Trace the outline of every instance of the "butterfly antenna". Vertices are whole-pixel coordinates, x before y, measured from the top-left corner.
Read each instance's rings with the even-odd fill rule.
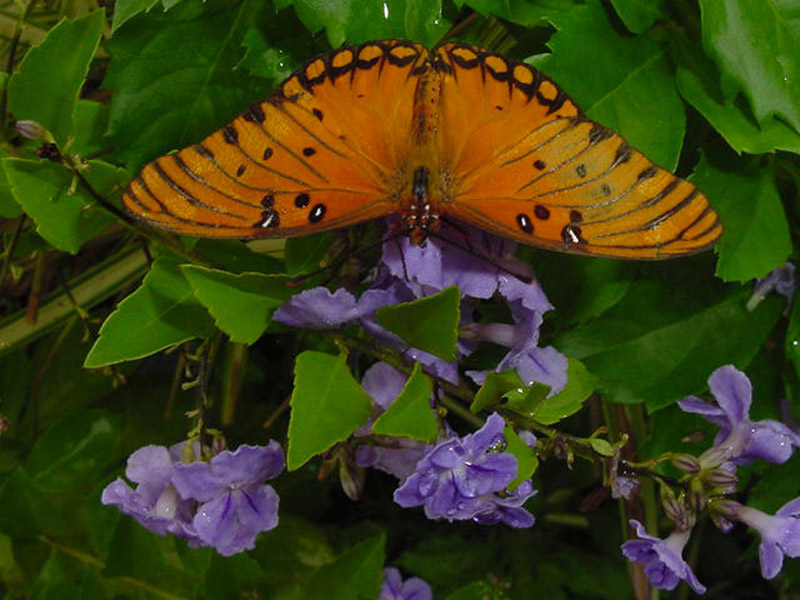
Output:
[[[430,233],[430,237],[437,239],[479,259],[505,273],[517,279],[521,282],[527,284],[532,284],[536,282],[535,278],[523,275],[500,264],[493,259],[475,249],[469,241],[467,233],[457,224],[452,221],[440,217],[440,220],[460,233],[465,239],[464,245],[458,242],[444,237],[435,233]],[[489,241],[487,237],[487,245]]]

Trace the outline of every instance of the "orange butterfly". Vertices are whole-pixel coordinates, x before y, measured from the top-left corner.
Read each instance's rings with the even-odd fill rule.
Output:
[[[588,119],[555,83],[528,65],[468,44],[452,41],[433,51],[409,41],[387,40],[347,47],[314,59],[288,78],[269,99],[255,104],[228,125],[197,144],[149,163],[123,194],[125,206],[138,217],[155,226],[186,235],[226,238],[290,237],[340,228],[398,213],[412,242],[419,245],[438,229],[441,217],[461,220],[522,243],[563,251],[632,259],[655,259],[694,253],[712,246],[722,233],[722,225],[704,195],[691,184],[658,167],[611,130]]]

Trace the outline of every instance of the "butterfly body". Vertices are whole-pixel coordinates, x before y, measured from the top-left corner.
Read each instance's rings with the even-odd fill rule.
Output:
[[[286,237],[336,229],[380,217],[398,215],[412,243],[421,244],[439,227],[442,218],[464,221],[519,242],[564,251],[627,258],[651,259],[688,254],[710,247],[723,229],[705,197],[691,184],[654,165],[611,130],[589,120],[556,84],[528,65],[468,44],[451,42],[431,51],[416,43],[390,39],[342,49],[312,60],[288,78],[269,99],[255,104],[227,126],[197,144],[149,163],[123,194],[124,205],[135,215],[154,225],[188,235],[237,238]]]

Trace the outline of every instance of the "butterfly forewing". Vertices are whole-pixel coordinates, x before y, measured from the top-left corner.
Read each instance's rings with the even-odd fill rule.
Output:
[[[557,85],[529,66],[463,43],[449,43],[438,49],[435,63],[442,76],[440,104],[440,141],[443,177],[451,186],[444,188],[442,212],[524,243],[560,250],[614,257],[650,259],[694,253],[712,246],[723,229],[704,195],[689,183],[654,165],[614,132],[589,120]]]
[[[395,212],[411,142],[410,130],[397,124],[411,122],[417,75],[429,52],[418,44],[392,40],[347,48],[313,60],[287,79],[269,100],[255,104],[227,126],[197,144],[149,163],[122,196],[127,208],[138,217],[154,225],[187,235],[242,238],[292,236],[339,228]]]

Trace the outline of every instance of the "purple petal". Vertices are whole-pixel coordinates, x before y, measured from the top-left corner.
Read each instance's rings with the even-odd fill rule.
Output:
[[[762,420],[750,425],[750,438],[742,454],[735,462],[739,464],[748,464],[755,459],[759,459],[778,464],[784,463],[792,456],[794,449],[798,444],[797,434],[782,423],[772,420]]]
[[[294,327],[325,329],[337,328],[358,318],[359,314],[354,296],[342,288],[338,289],[333,294],[326,287],[317,287],[302,292],[296,295],[274,312],[273,319]]]
[[[556,394],[563,390],[567,382],[567,370],[568,362],[567,358],[552,346],[541,348],[535,348],[526,353],[517,356],[514,367],[524,384],[530,385],[536,382],[548,385],[551,389],[550,396]],[[506,358],[498,368],[502,370],[506,370],[512,365],[506,364]]]
[[[255,538],[260,532],[274,528],[278,521],[277,514],[279,498],[269,484],[259,487],[244,488],[224,494],[216,499],[203,504],[199,507],[193,523],[201,540],[206,544],[213,547],[223,556],[228,556],[254,548]]]
[[[487,419],[485,425],[473,434],[465,436],[464,445],[469,447],[472,453],[479,452],[483,452],[493,445],[504,440],[503,435],[503,431],[505,427],[505,420],[497,413],[492,413]]]
[[[759,546],[759,554],[762,577],[768,580],[773,579],[781,571],[783,564],[783,553],[778,544],[773,541],[764,539]]]
[[[136,450],[128,459],[125,474],[128,479],[137,483],[147,483],[162,489],[169,484],[173,468],[173,464],[168,449],[162,446],[149,445]]]
[[[712,394],[730,422],[732,426],[748,419],[749,408],[752,400],[752,386],[747,376],[732,365],[726,365],[713,372],[709,379],[709,386]]]
[[[378,362],[371,367],[365,372],[361,382],[362,387],[381,408],[386,409],[391,403],[401,392],[407,380],[407,376],[388,364],[383,362]]]
[[[783,506],[776,512],[776,516],[783,517],[789,517],[800,518],[800,496],[790,501]]]
[[[209,463],[198,461],[192,463],[176,465],[173,477],[173,483],[182,497],[189,498],[202,502],[207,502],[219,496],[231,487],[253,484],[259,484],[278,475],[284,466],[283,454],[278,443],[272,440],[267,447],[242,445],[234,452],[224,451],[213,457]]]

